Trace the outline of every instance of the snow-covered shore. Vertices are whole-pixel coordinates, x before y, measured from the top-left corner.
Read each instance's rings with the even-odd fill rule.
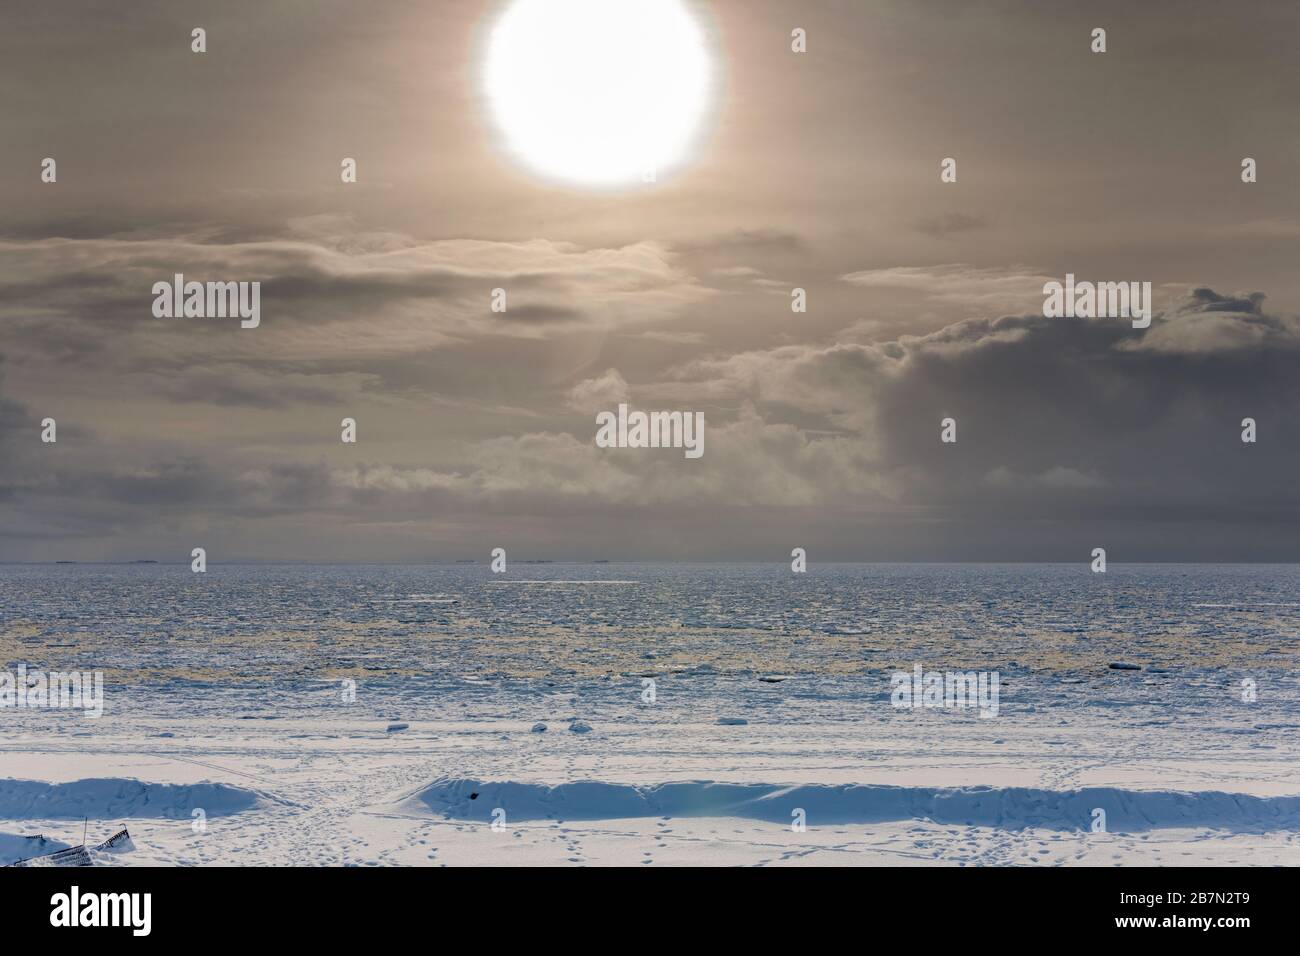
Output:
[[[661,676],[654,705],[642,704],[640,679],[556,686],[475,680],[460,685],[379,678],[356,686],[357,700],[346,704],[333,683],[297,682],[222,687],[174,681],[119,690],[101,719],[47,711],[8,712],[0,750],[0,833],[77,844],[87,815],[93,840],[128,822],[136,849],[106,861],[115,864],[465,864],[1089,864],[1300,864],[1300,723],[1279,693],[1248,707],[1201,706],[1216,679],[1183,675],[1133,676],[1100,670],[1083,678],[1025,677],[1011,681],[1000,717],[985,721],[971,713],[894,709],[855,678],[763,682],[755,678]],[[1104,811],[1107,832],[1092,832],[1097,809]],[[592,728],[584,734],[567,729],[579,717]]]
[[[1296,637],[1300,569],[1292,566],[1114,566],[1104,576],[1071,566],[826,566],[795,576],[782,566],[527,565],[502,578],[483,567],[214,566],[203,576],[175,566],[0,567],[0,669],[103,671],[103,717],[66,710],[0,708],[0,836],[0,847],[30,847],[27,835],[78,846],[86,816],[92,845],[128,823],[135,849],[107,860],[114,864],[754,864],[788,862],[936,864],[1300,863],[1300,644]],[[919,672],[997,674],[995,710],[896,706],[895,677]]]

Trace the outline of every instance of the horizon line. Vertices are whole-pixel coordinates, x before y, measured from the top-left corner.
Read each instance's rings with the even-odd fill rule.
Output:
[[[448,559],[393,561],[318,561],[295,559],[235,559],[220,561],[213,566],[401,567],[491,565],[491,559]],[[510,558],[510,563],[524,565],[591,565],[595,564],[646,565],[694,565],[709,564],[786,565],[789,560],[751,559],[574,559]],[[1089,559],[1057,560],[959,560],[953,559],[909,560],[824,559],[809,564],[822,565],[1089,565]],[[0,560],[0,566],[24,566],[28,567],[81,565],[120,566],[150,566],[173,567],[190,565],[188,560],[166,561],[151,559],[122,559],[102,560],[54,559],[42,561]],[[1300,565],[1300,560],[1156,560],[1108,561],[1111,566],[1156,565],[1213,566],[1226,565],[1264,565],[1283,566]]]

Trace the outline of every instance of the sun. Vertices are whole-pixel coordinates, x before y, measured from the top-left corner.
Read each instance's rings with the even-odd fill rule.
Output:
[[[593,188],[615,188],[659,180],[680,168],[689,157],[702,130],[711,98],[711,63],[704,30],[683,0],[513,0],[498,20],[488,40],[485,68],[486,93],[491,113],[509,151],[537,175],[571,185]]]

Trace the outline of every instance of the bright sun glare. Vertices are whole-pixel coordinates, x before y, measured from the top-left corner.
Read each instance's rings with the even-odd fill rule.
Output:
[[[682,0],[514,0],[501,17],[490,37],[486,61],[486,89],[493,116],[511,150],[536,173],[574,185],[609,188],[657,179],[683,165],[701,128],[710,96],[710,63],[703,30]]]

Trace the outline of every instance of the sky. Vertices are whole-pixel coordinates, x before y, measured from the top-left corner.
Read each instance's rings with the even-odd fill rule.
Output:
[[[211,561],[482,561],[498,546],[515,559],[786,560],[795,546],[824,561],[1086,561],[1097,546],[1113,561],[1300,561],[1300,190],[1298,5],[1286,1],[1105,3],[717,0],[690,4],[709,40],[715,96],[695,154],[670,177],[622,191],[585,190],[538,179],[505,148],[483,95],[482,54],[504,5],[495,0],[49,1],[6,9],[0,60],[0,561],[184,560],[201,545]],[[1151,282],[1155,316],[1146,330],[1117,319],[1044,318],[1042,284],[1070,273],[1082,280]],[[154,317],[152,285],[178,272],[190,279],[261,282],[261,324]],[[705,453],[596,446],[596,414],[619,406],[704,413]],[[357,159],[358,182],[341,183],[342,158]],[[357,443],[340,441],[342,418],[357,420]],[[42,158],[57,159],[57,182],[41,182]],[[207,30],[207,52],[191,52],[192,28]],[[1257,160],[1258,181],[1242,183],[1242,158]],[[940,421],[956,420],[957,442],[940,442]],[[1090,51],[1093,28],[1107,30],[1107,52]],[[940,181],[944,158],[957,159],[957,182]],[[507,312],[490,310],[492,289],[507,290]],[[1257,442],[1241,442],[1244,417],[1257,420]],[[807,312],[791,311],[793,288],[806,290]],[[43,419],[57,421],[57,442],[41,441]],[[793,29],[806,30],[807,52],[791,51]]]

